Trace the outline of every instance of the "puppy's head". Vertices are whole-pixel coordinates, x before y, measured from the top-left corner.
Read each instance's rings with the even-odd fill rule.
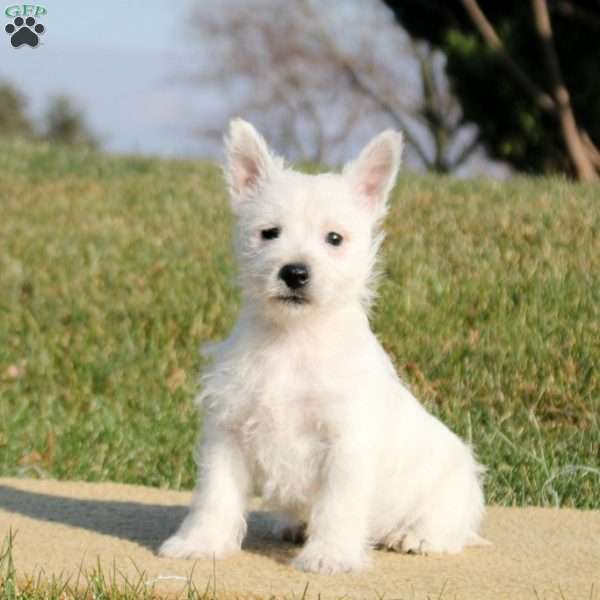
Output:
[[[394,183],[400,164],[403,143],[401,134],[390,130],[383,132],[369,143],[356,160],[346,165],[341,174],[308,175],[286,168],[282,160],[271,152],[264,140],[252,125],[240,119],[232,120],[226,141],[226,174],[233,210],[237,216],[236,243],[242,289],[246,301],[253,303],[263,313],[275,319],[296,317],[311,311],[325,311],[357,301],[369,303],[373,268],[382,236],[378,226],[386,212],[388,195]]]

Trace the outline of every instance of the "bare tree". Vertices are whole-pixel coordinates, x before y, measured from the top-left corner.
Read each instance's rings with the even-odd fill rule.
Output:
[[[221,100],[221,113],[217,123],[199,128],[203,135],[220,135],[224,121],[235,113],[254,120],[281,150],[308,160],[337,162],[348,153],[349,148],[378,128],[392,126],[404,130],[413,162],[427,169],[446,172],[459,168],[479,149],[475,128],[464,123],[458,102],[451,94],[444,75],[443,56],[422,45],[416,46],[394,23],[391,13],[376,0],[315,4],[314,0],[205,0],[194,8],[193,29],[202,54],[195,63],[201,68],[193,74],[194,81],[208,90],[218,90]]]

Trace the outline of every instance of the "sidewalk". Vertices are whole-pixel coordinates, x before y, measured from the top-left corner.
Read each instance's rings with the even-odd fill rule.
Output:
[[[372,568],[359,574],[330,576],[301,574],[286,564],[299,549],[289,544],[277,543],[264,538],[264,513],[257,511],[250,514],[249,535],[242,552],[224,561],[185,561],[158,558],[155,553],[156,546],[175,530],[185,513],[190,494],[128,485],[5,479],[0,479],[0,544],[11,528],[16,534],[13,552],[18,575],[43,572],[45,576],[77,574],[80,568],[94,569],[100,561],[105,572],[111,573],[114,565],[126,577],[136,581],[141,570],[159,593],[176,593],[182,590],[193,568],[193,578],[199,591],[213,586],[215,573],[217,596],[301,598],[308,582],[306,598],[358,598],[470,600],[506,599],[511,600],[600,600],[600,512],[530,508],[489,508],[482,532],[494,545],[490,547],[471,548],[458,555],[407,556],[383,552],[372,552]]]

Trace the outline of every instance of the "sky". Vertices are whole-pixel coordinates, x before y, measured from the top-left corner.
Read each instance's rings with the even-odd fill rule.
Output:
[[[180,74],[180,68],[185,61],[188,30],[185,25],[187,1],[169,2],[165,0],[99,0],[95,2],[71,0],[46,0],[40,3],[48,12],[38,20],[47,28],[38,47],[34,48],[24,45],[16,49],[11,46],[3,25],[0,34],[6,36],[0,45],[0,77],[16,84],[28,99],[31,114],[40,116],[49,96],[65,92],[83,109],[93,130],[100,136],[106,149],[115,152],[135,152],[168,155],[202,154],[202,145],[193,133],[190,118],[199,108],[192,103],[196,97]],[[0,5],[5,25],[11,21],[4,10],[15,3],[4,0]]]
[[[27,98],[29,114],[39,119],[51,95],[66,94],[82,109],[92,130],[99,138],[104,149],[110,152],[151,154],[172,157],[181,156],[220,157],[220,144],[214,139],[203,139],[198,133],[198,127],[222,129],[229,114],[221,91],[193,82],[191,75],[203,61],[210,61],[209,49],[192,37],[191,16],[193,6],[207,0],[46,0],[39,3],[48,10],[39,20],[46,29],[38,46],[13,48],[3,26],[0,32],[0,78],[16,85]],[[319,6],[328,24],[337,24],[344,29],[335,36],[341,47],[352,38],[347,27],[353,20],[360,25],[363,16],[383,8],[377,0],[336,0],[331,4],[323,4]],[[482,157],[466,174],[482,172],[503,177],[506,171]],[[387,49],[396,52],[390,36],[402,33],[392,24],[393,33],[368,39],[370,44],[380,41],[378,52]],[[0,0],[1,15],[6,26],[13,19],[5,15],[5,8],[16,5],[9,0]],[[393,54],[400,70],[411,71],[410,62]],[[409,168],[415,164],[408,151],[407,164]],[[213,0],[212,5],[219,6],[219,0]]]

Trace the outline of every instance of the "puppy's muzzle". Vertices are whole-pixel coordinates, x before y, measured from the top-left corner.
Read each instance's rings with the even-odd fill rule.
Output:
[[[310,277],[308,266],[302,263],[291,263],[283,266],[279,272],[278,277],[285,282],[286,286],[291,290],[298,290],[304,287],[308,284]]]

